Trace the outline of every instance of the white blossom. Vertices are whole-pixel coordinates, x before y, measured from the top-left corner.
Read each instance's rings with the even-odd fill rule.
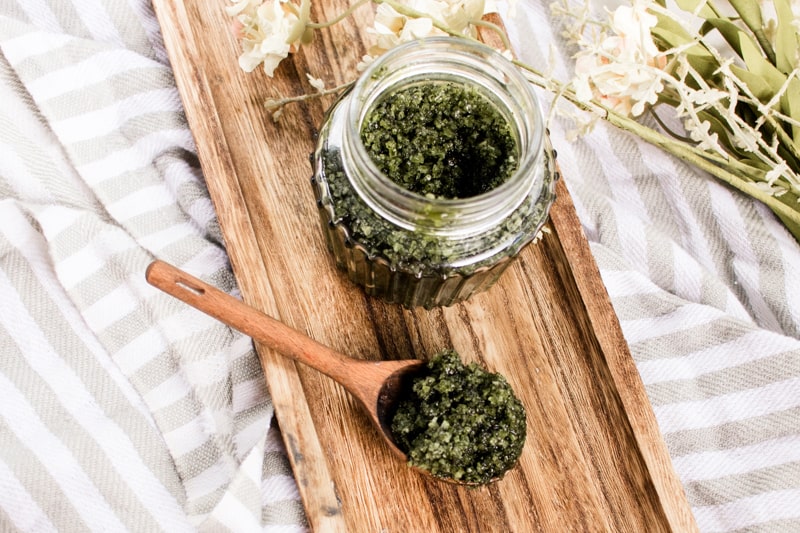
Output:
[[[306,76],[311,86],[319,92],[325,91],[325,85],[324,81],[311,75],[310,73],[306,73]]]
[[[297,18],[296,11],[288,0],[242,0],[227,8],[229,14],[236,17],[237,29],[242,45],[242,52],[239,58],[239,65],[245,72],[251,72],[262,63],[267,75],[272,76],[279,63],[294,49],[297,43],[289,42],[291,35],[296,34],[297,24],[305,24]]]
[[[367,31],[375,35],[376,41],[370,51],[373,56],[377,55],[399,44],[416,39],[442,33],[434,27],[431,18],[411,18],[401,14],[388,4],[379,4],[376,10],[374,21],[374,27]],[[436,17],[441,17],[441,3],[437,1],[426,0],[415,2],[408,6]]]
[[[382,3],[377,6],[373,26],[367,31],[375,35],[375,44],[369,50],[370,60],[393,47],[406,42],[431,36],[446,35],[444,31],[437,28],[433,21],[444,23],[451,31],[475,37],[476,31],[473,22],[480,19],[483,15],[497,11],[497,5],[491,0],[405,0],[403,5],[426,16],[412,17],[400,13],[388,4]],[[368,62],[365,57],[364,65]]]
[[[637,2],[631,6],[621,5],[613,13],[611,24],[612,35],[603,37],[601,42],[580,52],[576,58],[574,87],[579,100],[588,101],[593,98],[621,114],[637,116],[643,112],[646,104],[655,104],[663,87],[661,70],[667,61],[657,48],[650,32],[657,22],[656,17],[647,12],[645,3]]]

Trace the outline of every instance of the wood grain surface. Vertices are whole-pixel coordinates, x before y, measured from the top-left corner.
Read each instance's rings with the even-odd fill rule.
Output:
[[[475,490],[431,480],[405,466],[392,455],[353,398],[329,378],[257,345],[279,422],[311,528],[316,531],[391,532],[696,531],[696,525],[669,456],[563,181],[542,243],[528,247],[491,290],[450,308],[406,310],[368,297],[336,269],[324,241],[309,180],[315,133],[331,98],[316,99],[287,107],[276,124],[262,105],[269,98],[313,92],[306,78],[307,71],[333,86],[356,77],[356,65],[368,46],[372,7],[367,4],[334,28],[317,32],[316,41],[282,63],[271,79],[260,70],[247,75],[237,67],[238,50],[222,1],[153,0],[166,45],[237,280],[246,302],[334,349],[360,359],[424,359],[445,348],[455,348],[465,361],[477,361],[505,375],[524,403],[528,417],[528,436],[519,465],[498,482]],[[347,2],[335,0],[314,3],[311,18],[326,21],[341,13]]]

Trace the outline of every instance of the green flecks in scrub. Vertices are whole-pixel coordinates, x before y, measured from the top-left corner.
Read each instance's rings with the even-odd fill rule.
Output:
[[[521,453],[526,435],[526,416],[523,406],[504,377],[499,374],[487,372],[475,364],[464,365],[456,352],[449,350],[436,355],[426,366],[426,372],[414,380],[411,394],[400,403],[391,425],[392,434],[399,448],[407,454],[411,464],[428,471],[435,476],[475,484],[484,484],[500,477],[515,465]]]
[[[331,222],[347,228],[349,242],[362,246],[369,257],[385,259],[391,268],[423,276],[447,276],[454,273],[468,276],[480,268],[494,265],[505,257],[515,255],[523,245],[533,237],[547,205],[538,203],[534,196],[526,196],[514,211],[496,225],[480,233],[457,239],[442,237],[429,229],[443,220],[434,211],[418,213],[430,224],[420,224],[413,230],[400,227],[377,213],[355,190],[344,168],[343,156],[338,145],[325,143],[320,147],[319,158],[321,182],[325,184],[332,209]],[[478,190],[495,188],[513,175],[517,168],[520,149],[506,117],[475,87],[448,82],[436,81],[411,86],[415,93],[429,91],[424,87],[435,87],[439,94],[445,94],[449,100],[472,101],[485,111],[472,114],[470,130],[481,130],[481,123],[492,133],[486,137],[494,140],[472,144],[473,148],[487,154],[492,167],[500,168],[501,172],[483,172],[479,186],[473,182],[480,177],[476,170],[480,165],[469,164],[467,169],[454,170],[456,160],[475,162],[464,153],[424,158],[435,161],[425,169],[436,167],[435,171],[426,171],[421,178],[419,164],[413,174],[391,178],[396,182],[413,184],[418,181],[431,187],[425,197],[449,196],[469,195]],[[425,138],[440,137],[437,128],[458,129],[455,119],[444,113]],[[395,113],[402,109],[407,120],[420,107],[407,103],[401,106],[395,104]],[[383,139],[383,144],[393,144],[396,153],[398,143],[380,133],[371,141],[378,144],[377,137]],[[413,144],[410,130],[399,144],[405,146]],[[451,106],[450,111],[463,118],[461,112]],[[390,94],[399,94],[411,89],[407,87]],[[378,117],[379,113],[373,111],[366,114]],[[371,129],[362,124],[360,132]],[[397,129],[406,129],[400,120]],[[423,119],[409,119],[412,123]]]
[[[368,113],[361,128],[361,138],[371,158],[382,172],[401,187],[418,194],[450,199],[471,197],[490,191],[505,181],[517,168],[517,146],[508,121],[491,102],[473,87],[449,82],[416,84],[399,90],[378,101]]]
[[[444,274],[455,271],[468,274],[487,264],[497,262],[498,256],[457,268],[447,266],[463,253],[464,246],[480,249],[490,247],[493,243],[506,242],[518,235],[529,233],[545,206],[537,204],[532,197],[526,198],[518,208],[497,227],[483,234],[456,242],[418,231],[411,231],[399,227],[379,216],[356,194],[342,167],[341,153],[337,150],[323,150],[321,158],[335,216],[334,222],[341,223],[347,227],[351,238],[362,245],[371,256],[386,258],[393,268],[399,268],[421,274]],[[512,255],[518,250],[518,246],[508,248],[506,255]]]

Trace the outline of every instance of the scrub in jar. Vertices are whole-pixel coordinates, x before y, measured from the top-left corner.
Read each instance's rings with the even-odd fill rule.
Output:
[[[314,160],[315,173],[313,183],[327,240],[339,267],[370,294],[407,307],[451,305],[491,286],[523,246],[534,240],[545,220],[554,197],[555,167],[534,94],[512,64],[488,47],[450,37],[409,43],[383,55],[329,111],[322,126]],[[497,70],[497,56],[507,63]]]
[[[398,185],[416,194],[450,199],[471,197],[491,190],[505,181],[516,168],[517,146],[508,122],[493,104],[472,87],[446,82],[429,82],[402,89],[382,100],[369,112],[361,129],[361,139],[371,158],[381,172]]]
[[[428,471],[434,476],[456,481],[481,485],[500,478],[515,465],[521,454],[526,435],[526,415],[522,404],[501,374],[487,372],[475,364],[465,365],[454,350],[446,350],[428,361],[425,372],[414,380],[410,394],[401,401],[391,423],[392,435],[399,448],[407,454],[410,464]]]

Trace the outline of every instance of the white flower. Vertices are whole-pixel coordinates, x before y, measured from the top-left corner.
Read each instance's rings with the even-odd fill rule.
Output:
[[[311,73],[306,73],[307,78],[311,86],[319,92],[325,91],[325,84],[323,80],[315,77],[310,74]]]
[[[367,31],[376,36],[375,44],[369,51],[371,56],[375,57],[399,44],[413,40],[434,35],[439,35],[443,33],[434,27],[431,18],[411,18],[401,14],[387,4],[382,3],[377,6],[374,21],[374,27]],[[442,3],[434,0],[422,0],[409,3],[409,7],[425,13],[435,17],[442,17]]]
[[[485,14],[497,11],[497,7],[493,0],[406,0],[403,4],[409,8],[426,16],[416,18],[402,14],[387,4],[382,3],[377,6],[374,21],[374,27],[367,30],[376,37],[375,45],[369,49],[371,59],[393,47],[406,42],[427,37],[447,34],[434,26],[434,21],[442,22],[453,31],[475,37],[476,31],[473,22],[479,19]]]
[[[443,11],[444,21],[448,26],[454,30],[463,34],[475,36],[476,32],[474,26],[470,26],[472,22],[481,18],[486,12],[487,5],[491,9],[496,10],[496,6],[491,2],[487,4],[484,0],[453,0],[449,1],[445,1],[446,6]]]
[[[656,17],[646,11],[646,5],[640,1],[630,6],[620,6],[613,13],[611,27],[615,35],[604,37],[598,45],[584,50],[577,55],[576,60],[574,87],[578,97],[585,102],[594,98],[620,114],[638,116],[643,112],[646,104],[655,104],[663,87],[660,69],[664,67],[666,62],[653,41],[650,31],[657,23]]]
[[[286,0],[242,0],[228,8],[228,13],[235,17],[239,25],[238,31],[242,46],[242,53],[239,58],[239,65],[245,72],[251,72],[262,63],[267,75],[272,76],[279,63],[294,49],[296,43],[290,41],[291,36],[298,34],[298,24],[305,24],[297,18],[295,7]]]

